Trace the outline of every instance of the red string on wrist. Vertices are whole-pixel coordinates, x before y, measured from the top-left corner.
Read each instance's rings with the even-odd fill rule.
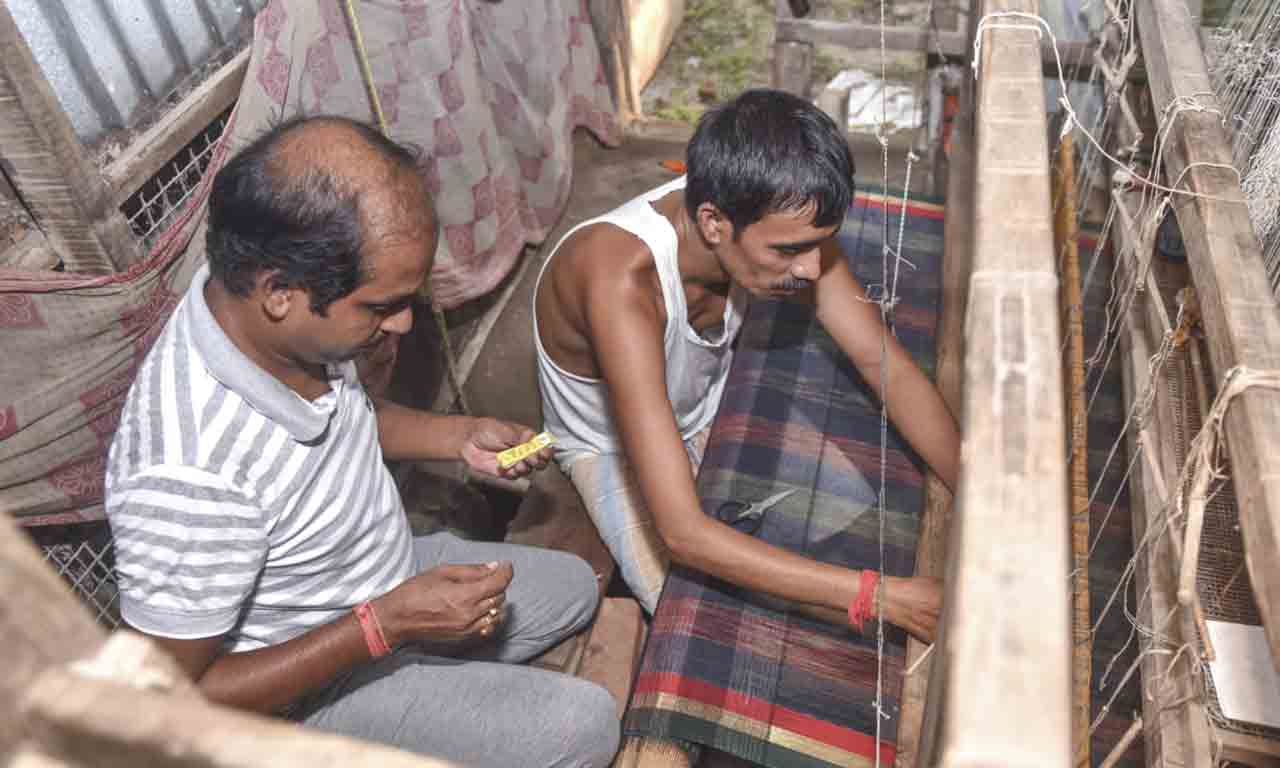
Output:
[[[378,658],[387,655],[391,651],[371,603],[367,601],[357,605],[353,610],[361,627],[371,657]]]
[[[879,572],[869,569],[863,569],[860,576],[858,593],[848,607],[848,616],[851,625],[860,632],[862,631],[866,620],[871,616],[875,602],[875,596],[880,576]]]

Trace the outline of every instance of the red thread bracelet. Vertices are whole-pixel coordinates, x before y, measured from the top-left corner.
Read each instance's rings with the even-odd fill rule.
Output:
[[[390,653],[390,648],[386,640],[371,603],[366,601],[357,605],[353,610],[361,627],[370,655],[374,658],[379,658]]]
[[[880,576],[879,572],[869,569],[863,569],[860,576],[858,593],[848,607],[848,616],[851,625],[861,633],[866,620],[871,615],[875,601],[875,595]]]

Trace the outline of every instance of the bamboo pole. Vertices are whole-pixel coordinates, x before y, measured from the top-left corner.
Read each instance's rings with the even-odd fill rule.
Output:
[[[1089,544],[1090,534],[1087,423],[1085,392],[1083,308],[1079,255],[1073,138],[1068,133],[1059,143],[1055,168],[1055,247],[1061,258],[1061,301],[1067,339],[1065,393],[1071,441],[1071,455],[1069,472],[1072,567],[1072,726],[1075,766],[1090,765],[1090,737],[1091,626],[1089,584]]]

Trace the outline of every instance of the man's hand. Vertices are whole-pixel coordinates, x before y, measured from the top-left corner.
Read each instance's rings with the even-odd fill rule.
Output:
[[[492,637],[503,619],[506,588],[514,575],[511,562],[498,563],[439,566],[419,574],[373,602],[374,611],[390,646],[394,647],[404,642],[416,642],[434,645],[456,645]]]
[[[937,579],[922,577],[903,578],[886,576],[883,583],[882,594],[884,620],[901,628],[928,644],[933,642],[940,613],[943,591],[942,582]]]
[[[470,470],[510,479],[521,477],[546,466],[553,456],[553,451],[549,446],[506,469],[500,469],[496,454],[532,439],[535,435],[532,430],[523,426],[490,418],[477,418],[462,445],[461,456]]]

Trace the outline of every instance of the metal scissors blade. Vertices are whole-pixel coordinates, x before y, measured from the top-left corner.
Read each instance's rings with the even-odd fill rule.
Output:
[[[789,496],[795,493],[798,489],[793,488],[776,493],[760,501],[747,505],[736,519],[740,520],[751,517],[757,517],[761,515],[770,508]]]

